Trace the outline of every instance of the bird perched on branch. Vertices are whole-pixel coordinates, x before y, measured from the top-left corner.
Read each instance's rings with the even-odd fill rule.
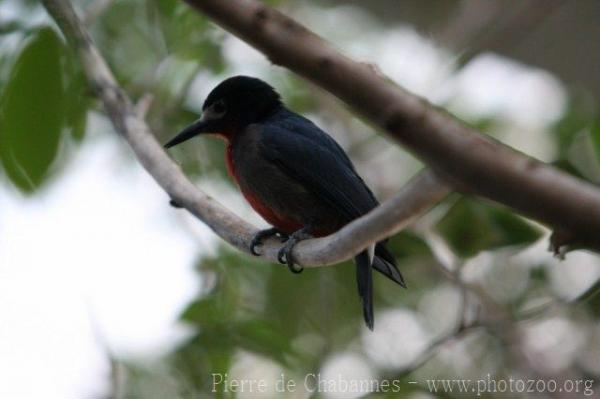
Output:
[[[273,227],[256,233],[250,245],[250,251],[257,256],[256,248],[267,237],[277,235],[286,240],[278,254],[279,261],[288,265],[291,271],[298,273],[303,270],[295,264],[292,249],[301,240],[329,235],[353,220],[367,213],[378,205],[376,198],[358,174],[345,152],[332,138],[309,120],[287,109],[276,91],[266,83],[253,77],[237,76],[222,81],[204,101],[202,118],[187,127],[164,146],[169,148],[198,135],[213,134],[223,137],[227,141],[226,160],[228,171],[251,206]],[[374,326],[372,268],[404,287],[404,280],[397,268],[395,260],[382,241],[355,256],[357,284],[366,324],[371,330]]]

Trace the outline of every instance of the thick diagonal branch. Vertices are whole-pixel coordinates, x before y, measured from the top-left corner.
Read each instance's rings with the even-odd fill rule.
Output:
[[[209,226],[222,238],[239,249],[248,252],[251,238],[256,229],[225,208],[212,198],[194,186],[183,174],[180,168],[166,154],[154,137],[150,129],[125,93],[119,87],[114,77],[77,16],[68,0],[43,0],[43,4],[55,20],[73,48],[78,53],[88,80],[103,103],[107,113],[116,129],[127,141],[144,168],[148,171],[169,196]],[[302,242],[294,249],[294,256],[298,263],[305,266],[321,266],[340,262],[353,256],[374,242],[393,234],[406,226],[409,222],[445,197],[450,189],[431,172],[425,171],[412,180],[393,198],[363,217],[353,222],[331,236]],[[275,239],[264,244],[263,256],[276,263],[279,244]]]
[[[448,178],[462,191],[476,194],[508,206],[527,216],[542,222],[572,238],[573,242],[600,251],[600,189],[529,157],[478,133],[452,116],[390,82],[367,66],[353,61],[340,54],[320,38],[292,19],[254,0],[185,0],[220,25],[264,53],[272,62],[284,66],[327,90],[381,127],[393,138],[415,154],[436,171]]]

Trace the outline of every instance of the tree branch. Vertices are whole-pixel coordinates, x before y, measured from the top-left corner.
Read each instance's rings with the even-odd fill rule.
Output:
[[[184,175],[178,165],[169,158],[132,102],[120,88],[104,60],[77,16],[68,0],[43,0],[43,4],[59,26],[71,46],[77,51],[89,83],[103,103],[107,113],[115,128],[127,141],[142,165],[171,198],[205,223],[222,238],[242,251],[249,253],[249,243],[257,229],[226,209],[219,203],[193,185]],[[304,241],[298,244],[294,251],[294,257],[302,266],[321,266],[340,262],[353,256],[375,242],[396,233],[417,217],[449,194],[449,187],[443,183],[429,170],[418,175],[395,196],[368,214],[352,222],[336,233],[327,237]],[[263,256],[276,263],[280,243],[276,240],[268,240],[262,248]]]
[[[273,63],[284,66],[332,93],[385,130],[388,135],[414,153],[462,192],[473,193],[511,207],[524,215],[540,221],[559,231],[567,232],[573,236],[573,242],[595,250],[600,251],[600,190],[594,186],[529,157],[478,133],[455,118],[430,104],[425,100],[408,92],[375,73],[367,66],[344,57],[320,38],[292,19],[254,0],[185,0],[191,5],[205,14],[215,22],[264,53]]]

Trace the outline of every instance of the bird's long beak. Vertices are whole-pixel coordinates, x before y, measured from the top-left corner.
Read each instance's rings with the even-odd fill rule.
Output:
[[[214,132],[213,120],[203,117],[193,123],[184,129],[180,132],[172,139],[163,146],[168,149],[189,139],[200,134],[205,133],[210,133]]]

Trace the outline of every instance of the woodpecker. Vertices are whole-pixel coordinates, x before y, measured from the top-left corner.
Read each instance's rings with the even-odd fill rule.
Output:
[[[327,134],[308,119],[288,109],[275,89],[260,79],[244,76],[234,76],[223,81],[213,89],[203,104],[202,117],[184,129],[164,146],[170,148],[198,135],[217,135],[226,140],[226,163],[229,175],[234,179],[247,201],[272,227],[258,232],[252,239],[249,250],[257,256],[256,248],[268,237],[277,235],[286,241],[278,253],[279,261],[287,265],[293,273],[298,273],[303,270],[295,264],[291,249],[301,240],[329,235],[378,206],[378,202],[372,192],[359,175],[344,150]],[[372,272],[373,268],[400,285],[407,287],[393,257],[382,240],[355,256],[357,285],[366,325],[371,331],[374,325]]]

